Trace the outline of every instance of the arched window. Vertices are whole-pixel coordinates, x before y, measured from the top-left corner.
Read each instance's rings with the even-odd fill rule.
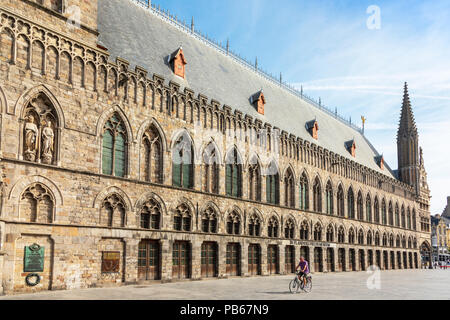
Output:
[[[104,199],[101,208],[101,224],[110,227],[125,227],[126,212],[126,208],[123,199],[119,195],[113,194]]]
[[[369,230],[367,234],[367,243],[368,245],[372,245],[372,232]]]
[[[360,229],[358,233],[358,244],[362,245],[363,243],[364,245],[364,233],[362,229]]]
[[[412,240],[410,236],[408,239],[408,248],[412,248]]]
[[[353,244],[355,243],[355,233],[353,228],[351,228],[349,229],[348,238],[348,243]]]
[[[368,222],[372,222],[372,210],[371,199],[369,195],[367,195],[366,202],[366,218]]]
[[[334,213],[333,202],[333,191],[332,186],[330,181],[328,181],[326,188],[326,212],[331,215]]]
[[[305,173],[303,173],[300,178],[300,191],[299,196],[300,202],[299,200],[300,209],[303,210],[308,210],[309,208],[309,190],[308,181]]]
[[[242,162],[235,147],[228,154],[226,158],[226,194],[229,196],[238,197],[242,197]]]
[[[407,227],[409,229],[411,229],[411,216],[410,209],[408,206],[407,213],[407,226],[404,227]]]
[[[380,211],[378,199],[379,198],[375,197],[374,208],[374,222],[379,223],[380,223]]]
[[[217,233],[217,224],[218,226],[217,219],[217,214],[213,208],[209,206],[203,211],[202,216],[202,232],[209,233]]]
[[[387,212],[386,203],[384,199],[382,201],[382,223],[383,225],[387,225]]]
[[[342,185],[339,185],[337,195],[337,204],[338,216],[343,217],[345,217],[344,200],[344,193],[342,187]]]
[[[278,170],[274,162],[271,162],[270,166],[268,167],[268,171],[266,177],[266,198],[268,203],[275,204],[279,204],[280,202],[280,198],[279,200],[280,195],[279,188],[280,180]]]
[[[344,243],[345,241],[345,232],[343,227],[341,227],[343,226],[339,227],[338,232],[338,242],[340,243]]]
[[[172,182],[175,187],[190,189],[193,188],[194,182],[193,175],[194,177],[194,156],[193,147],[190,139],[187,135],[187,133],[183,133],[178,139],[173,148],[172,153]]]
[[[144,177],[146,181],[158,183],[162,183],[163,173],[163,148],[162,139],[157,129],[152,125],[146,131],[143,136],[142,143],[142,147],[141,154],[143,155],[142,160],[141,169],[144,174]]]
[[[257,214],[255,213],[253,213],[249,220],[249,235],[252,236],[260,236],[261,226],[261,221]]]
[[[295,226],[294,222],[290,217],[285,224],[285,238],[290,239],[294,239],[295,235],[294,236],[295,230]]]
[[[415,209],[413,209],[412,214],[412,218],[410,219],[409,220],[413,219],[412,220],[412,230],[416,230],[416,214]]]
[[[31,100],[25,109],[23,117],[25,121],[23,129],[23,157],[25,161],[40,162],[46,164],[57,164],[57,147],[59,143],[59,133],[60,123],[55,109],[50,101],[45,94],[41,93]]]
[[[28,222],[53,223],[54,199],[50,191],[42,184],[37,183],[28,187],[23,193],[21,197],[19,212],[21,217],[25,219]]]
[[[318,223],[317,223],[314,228],[314,240],[317,241],[321,241],[322,239],[322,228],[320,224]]]
[[[399,208],[398,204],[396,204],[395,209],[395,224],[398,228],[400,225],[400,217]]]
[[[118,113],[114,113],[112,117],[105,123],[103,130],[102,162],[102,172],[106,175],[113,175],[119,177],[123,177],[126,175],[127,167],[126,169],[127,161],[127,145],[128,145],[126,128],[124,123]]]
[[[141,228],[146,229],[160,229],[161,209],[161,208],[158,202],[153,199],[148,200],[143,206],[141,210],[140,217],[140,224]]]
[[[389,238],[389,245],[390,247],[394,247],[394,237],[392,233]]]
[[[405,210],[404,206],[402,204],[401,213],[401,227],[404,228],[406,227],[406,223]]]
[[[319,178],[317,177],[316,176],[313,187],[313,210],[316,212],[322,212],[322,192]]]
[[[255,201],[261,201],[261,167],[255,158],[249,166],[249,199]]]
[[[218,194],[219,192],[219,165],[220,163],[218,153],[214,145],[215,144],[210,143],[205,149],[203,155],[203,179],[202,183],[204,192]]]
[[[285,206],[290,207],[295,207],[295,198],[294,194],[295,192],[294,179],[294,175],[291,169],[289,167],[286,172],[284,181],[285,191]]]
[[[355,217],[355,203],[354,194],[352,188],[350,187],[348,191],[347,199],[348,201],[347,210],[348,208],[348,218],[354,219]]]
[[[401,245],[401,240],[399,235],[397,235],[396,240],[396,247],[400,247]]]
[[[393,206],[391,200],[389,203],[388,216],[389,214],[389,225],[393,226],[394,224],[394,219]]]
[[[383,246],[387,246],[388,243],[387,236],[384,232],[382,239],[382,244]]]
[[[240,229],[241,221],[240,216],[237,212],[233,211],[228,215],[227,222],[227,232],[228,234],[232,234],[239,235],[240,233]]]
[[[326,238],[327,242],[333,242],[334,240],[334,229],[332,225],[329,225],[327,228]]]
[[[376,232],[375,237],[375,245],[378,246],[380,245],[380,237],[379,232]]]
[[[308,223],[305,221],[303,221],[300,227],[300,239],[303,240],[308,240],[309,238],[309,230]]]
[[[278,221],[275,217],[271,217],[268,222],[268,237],[278,238],[278,232],[279,226]]]
[[[185,204],[181,204],[176,208],[174,216],[174,230],[181,231],[191,231],[192,220],[192,216],[191,211],[187,205]]]
[[[358,193],[357,204],[357,215],[359,220],[364,220],[364,213],[363,211],[364,207],[363,202],[363,198],[361,192]]]
[[[406,248],[406,239],[404,235],[402,238],[402,247],[405,248]]]

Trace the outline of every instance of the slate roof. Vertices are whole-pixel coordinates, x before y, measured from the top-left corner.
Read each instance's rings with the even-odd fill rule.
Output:
[[[182,91],[186,87],[192,89],[196,94],[200,93],[251,116],[287,132],[366,166],[391,178],[395,178],[388,166],[382,171],[374,158],[380,155],[361,133],[278,85],[265,78],[255,71],[245,66],[182,29],[168,22],[152,11],[141,7],[131,0],[99,0],[98,20],[99,42],[108,49],[114,61],[117,56],[128,60],[131,67],[138,65],[147,69],[149,73],[162,75],[168,81],[179,83]],[[175,76],[167,62],[167,58],[182,45],[184,56],[188,62],[185,79]],[[265,115],[260,115],[250,102],[250,97],[262,89],[266,98]],[[315,118],[322,128],[318,140],[313,139],[306,129],[305,124]],[[353,158],[346,148],[345,142],[354,139],[357,147],[356,158]]]

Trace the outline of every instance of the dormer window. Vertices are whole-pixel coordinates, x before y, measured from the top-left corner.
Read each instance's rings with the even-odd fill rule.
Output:
[[[187,63],[181,47],[180,48],[169,56],[169,66],[170,64],[174,73],[174,74],[180,77],[185,78],[185,66]]]
[[[378,165],[381,169],[382,170],[384,170],[384,156],[382,155],[377,157],[376,156],[376,160]]]
[[[319,128],[317,120],[313,120],[306,123],[306,128],[307,130],[311,135],[314,139],[318,140],[318,134]]]
[[[350,152],[353,157],[356,157],[356,144],[354,140],[353,140],[346,142],[346,149]]]
[[[254,105],[258,113],[264,115],[264,106],[266,102],[263,92],[262,88],[261,90],[252,96],[251,95],[250,102],[250,103]]]

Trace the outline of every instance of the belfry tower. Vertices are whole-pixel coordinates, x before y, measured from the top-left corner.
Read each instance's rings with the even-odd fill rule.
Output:
[[[415,188],[417,195],[419,192],[419,183],[420,165],[417,127],[416,126],[409,96],[407,83],[405,83],[403,101],[399,126],[397,137],[398,159],[398,174],[399,180]]]

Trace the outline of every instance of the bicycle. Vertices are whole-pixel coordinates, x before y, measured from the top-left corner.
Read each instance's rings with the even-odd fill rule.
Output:
[[[307,293],[311,292],[312,288],[312,278],[310,274],[306,275],[306,285],[304,284],[303,277],[305,277],[305,275],[303,275],[300,280],[299,277],[299,273],[296,273],[296,275],[294,279],[290,282],[289,287],[291,293],[297,293],[301,290],[302,290]]]

